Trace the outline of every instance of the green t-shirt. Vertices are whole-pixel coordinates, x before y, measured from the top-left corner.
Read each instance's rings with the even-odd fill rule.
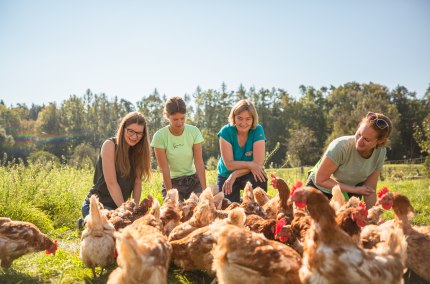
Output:
[[[183,132],[180,136],[175,136],[169,131],[168,126],[158,130],[154,135],[151,144],[152,147],[161,149],[165,149],[171,177],[173,178],[192,175],[196,173],[196,169],[194,164],[193,145],[201,143],[204,141],[203,137],[200,131],[197,127],[191,125],[185,124],[185,128]]]
[[[366,159],[359,155],[355,147],[355,136],[343,136],[332,141],[329,145],[324,155],[328,157],[337,167],[336,171],[332,174],[335,180],[351,186],[354,186],[365,181],[374,171],[382,169],[386,154],[386,148],[384,147],[375,149],[370,157]],[[310,177],[316,186],[316,173],[319,168],[321,160],[310,170]],[[319,189],[327,193],[331,193],[331,190],[325,188],[317,185]]]
[[[263,128],[259,123],[255,129],[250,129],[249,132],[248,137],[243,147],[240,147],[237,136],[237,131],[236,127],[229,124],[227,124],[219,131],[218,136],[224,139],[232,145],[233,157],[235,161],[253,161],[253,147],[254,143],[260,140],[266,140]],[[227,177],[233,172],[228,170],[221,156],[217,166],[218,174],[224,177]]]

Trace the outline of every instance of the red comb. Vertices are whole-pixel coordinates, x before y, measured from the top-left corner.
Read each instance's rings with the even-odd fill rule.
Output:
[[[295,185],[292,186],[291,192],[291,196],[293,196],[295,191],[299,188],[300,188],[304,185],[303,184],[301,181],[297,181]],[[295,201],[295,205],[299,208],[305,208],[307,204],[299,202]]]
[[[276,224],[276,228],[275,235],[277,235],[286,224],[286,220],[285,218],[281,218]],[[289,239],[285,237],[279,237],[279,239],[281,242],[285,242]]]
[[[54,253],[57,251],[58,247],[58,241],[56,240],[53,241],[54,245],[54,249],[52,250],[49,249],[45,250],[45,254],[49,254]]]
[[[300,181],[297,181],[295,185],[293,185],[291,190],[291,194],[293,194],[294,191],[298,188],[302,187],[303,185],[304,184]]]
[[[390,191],[389,190],[387,187],[383,187],[378,193],[378,198],[380,198],[385,194]]]
[[[368,214],[368,212],[366,208],[366,204],[364,202],[360,202],[358,205],[358,207],[365,216],[369,215]]]

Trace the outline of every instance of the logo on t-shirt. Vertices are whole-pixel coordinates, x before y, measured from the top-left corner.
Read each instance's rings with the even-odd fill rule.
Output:
[[[253,155],[253,152],[251,151],[249,151],[245,153],[245,156],[249,156],[248,157]]]
[[[180,147],[184,146],[184,144],[174,143],[173,144],[173,148],[176,149]]]

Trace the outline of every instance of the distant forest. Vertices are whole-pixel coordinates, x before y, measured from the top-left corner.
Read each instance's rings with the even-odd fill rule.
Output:
[[[217,134],[221,127],[228,123],[228,115],[232,106],[239,100],[246,98],[254,102],[267,138],[267,151],[271,153],[266,166],[281,167],[312,165],[318,160],[329,142],[336,137],[344,135],[353,135],[361,118],[369,111],[384,113],[393,121],[394,129],[388,152],[388,160],[396,160],[423,157],[427,156],[430,150],[430,84],[422,98],[402,85],[391,90],[385,86],[373,83],[364,84],[351,82],[337,87],[332,86],[316,89],[311,86],[300,86],[300,97],[294,98],[286,90],[273,88],[257,90],[253,88],[245,89],[242,85],[236,91],[228,90],[224,83],[219,90],[197,88],[193,94],[183,96],[187,103],[188,110],[187,123],[195,125],[201,130],[205,140],[203,146],[204,159],[210,169],[220,155]],[[49,157],[63,163],[82,165],[86,163],[94,163],[101,145],[106,138],[114,136],[120,118],[130,111],[138,110],[147,117],[150,135],[167,123],[163,116],[163,106],[166,96],[159,94],[157,90],[134,103],[125,98],[109,97],[105,93],[97,94],[88,89],[82,96],[73,95],[60,103],[50,103],[46,105],[35,105],[18,104],[7,106],[4,101],[0,101],[0,150],[2,163],[19,159],[25,162],[42,157]]]

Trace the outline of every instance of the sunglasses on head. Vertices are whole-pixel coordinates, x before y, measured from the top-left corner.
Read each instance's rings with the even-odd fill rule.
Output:
[[[376,113],[372,112],[368,112],[366,116],[367,119],[374,122],[374,123],[378,128],[382,130],[383,129],[387,128],[389,126],[387,122],[387,121],[383,120],[385,119],[379,118],[377,117]]]

